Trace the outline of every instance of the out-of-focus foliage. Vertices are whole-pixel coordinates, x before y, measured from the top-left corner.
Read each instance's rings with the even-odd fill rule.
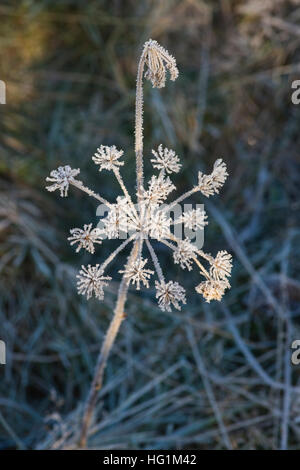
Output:
[[[206,230],[206,247],[212,251],[224,248],[224,238],[235,259],[231,290],[220,305],[202,303],[193,289],[199,277],[191,271],[184,281],[191,303],[179,313],[161,313],[148,293],[141,297],[130,294],[124,323],[107,370],[104,388],[101,392],[90,443],[94,448],[228,448],[239,449],[298,448],[300,428],[300,401],[299,388],[299,367],[290,365],[291,341],[300,338],[299,317],[300,284],[299,280],[299,109],[291,103],[291,81],[300,78],[300,9],[298,0],[203,1],[199,0],[129,1],[25,1],[0,3],[1,78],[7,85],[7,105],[0,105],[0,337],[7,343],[7,364],[0,367],[0,448],[56,448],[72,446],[101,340],[110,319],[117,285],[113,285],[104,302],[84,302],[74,291],[75,274],[81,263],[90,261],[89,255],[77,257],[67,242],[68,229],[96,219],[94,203],[74,190],[66,200],[44,192],[44,178],[61,163],[81,168],[83,177],[110,200],[117,189],[108,173],[98,174],[90,158],[100,144],[116,146],[125,150],[125,180],[130,183],[134,167],[133,134],[136,64],[143,42],[152,36],[175,56],[181,73],[178,80],[161,91],[145,86],[145,155],[160,143],[175,149],[185,165],[179,193],[194,183],[197,170],[206,170],[220,156],[227,162],[230,176],[219,200],[204,201],[211,220]],[[164,262],[175,278],[179,274],[166,255]],[[96,252],[104,259],[106,248],[101,246]]]

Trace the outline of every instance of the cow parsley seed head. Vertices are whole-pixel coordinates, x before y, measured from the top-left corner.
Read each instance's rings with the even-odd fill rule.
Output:
[[[152,150],[152,154],[156,157],[150,160],[154,168],[161,170],[165,170],[169,174],[173,172],[177,174],[180,170],[182,165],[181,166],[179,158],[174,151],[166,148],[163,149],[162,145],[160,144],[157,151]]]
[[[79,273],[76,277],[78,278],[77,287],[78,293],[82,295],[86,295],[88,300],[93,294],[98,300],[103,300],[104,296],[103,288],[109,284],[106,282],[111,280],[111,277],[103,276],[103,271],[98,263],[96,266],[91,266],[90,264],[87,266],[83,266]]]
[[[171,306],[172,304],[177,310],[181,310],[180,302],[186,305],[185,289],[177,282],[169,281],[168,283],[155,281],[156,291],[156,297],[158,300],[158,305],[161,310],[170,312],[172,311]]]
[[[208,175],[199,172],[198,177],[198,189],[207,197],[216,193],[219,193],[219,189],[222,187],[226,180],[228,175],[226,165],[221,159],[217,159],[214,165],[212,173]]]
[[[173,82],[178,76],[178,69],[176,65],[176,61],[174,57],[169,54],[169,52],[160,45],[154,40],[151,39],[145,43],[144,48],[143,54],[145,58],[145,62],[147,66],[147,70],[145,74],[145,78],[151,81],[153,87],[161,88],[165,86],[166,78],[166,70],[167,68],[170,74],[170,78]]]
[[[92,159],[95,163],[95,164],[99,165],[99,171],[102,171],[104,169],[111,170],[115,170],[124,165],[124,161],[119,161],[119,159],[124,154],[123,150],[117,150],[116,146],[114,145],[110,147],[101,145],[97,150]]]
[[[149,288],[149,280],[154,271],[149,269],[144,268],[148,260],[148,259],[139,258],[132,263],[126,265],[125,270],[120,270],[119,273],[123,273],[125,278],[129,284],[130,282],[135,285],[137,290],[140,290],[140,284],[142,283],[145,287]]]
[[[136,101],[135,142],[136,166],[136,186],[130,180],[130,187],[137,188],[133,195],[128,190],[121,174],[123,150],[118,150],[115,145],[111,146],[100,145],[92,158],[95,164],[99,166],[99,170],[111,170],[119,185],[121,193],[109,202],[99,194],[90,189],[76,178],[80,170],[65,166],[51,172],[47,180],[53,184],[46,187],[50,192],[59,189],[61,196],[66,196],[71,184],[105,206],[106,215],[100,221],[102,228],[93,228],[92,224],[86,224],[81,228],[75,228],[70,231],[71,235],[68,239],[71,245],[75,245],[78,253],[82,248],[93,254],[96,244],[101,244],[104,238],[121,240],[119,244],[100,265],[82,267],[78,275],[77,287],[79,294],[85,295],[89,298],[93,295],[99,299],[103,299],[103,288],[111,278],[104,275],[109,266],[126,247],[132,244],[131,253],[124,268],[118,271],[124,276],[120,289],[127,289],[129,284],[133,284],[139,291],[142,286],[149,287],[151,277],[154,272],[146,267],[147,259],[144,255],[145,246],[150,254],[157,276],[156,287],[156,296],[160,308],[165,311],[171,311],[172,306],[178,309],[186,302],[184,289],[178,283],[171,280],[167,283],[157,255],[149,240],[154,239],[173,251],[173,262],[190,271],[195,264],[199,267],[201,276],[205,279],[195,288],[208,301],[213,299],[220,300],[226,288],[230,287],[228,280],[232,266],[231,255],[224,250],[217,253],[215,258],[201,250],[188,238],[181,240],[175,236],[176,231],[171,229],[181,222],[185,228],[192,230],[203,229],[207,224],[207,216],[204,210],[198,208],[187,211],[180,215],[173,209],[174,221],[168,216],[173,208],[192,194],[200,192],[208,197],[219,192],[228,175],[225,163],[220,158],[216,161],[210,175],[199,172],[197,185],[170,203],[166,202],[171,192],[177,189],[169,177],[170,173],[178,173],[182,166],[175,151],[165,148],[160,144],[157,150],[152,150],[151,162],[155,172],[145,186],[144,181],[143,148],[143,77],[149,79],[154,87],[162,88],[165,84],[167,71],[173,81],[179,75],[175,60],[163,47],[151,39],[145,43],[138,68]]]
[[[80,169],[73,169],[69,165],[61,166],[56,169],[50,172],[50,176],[46,178],[46,181],[54,183],[46,188],[49,192],[52,192],[59,188],[60,192],[60,196],[65,198],[68,194],[69,184],[75,181],[75,177],[80,173]]]
[[[97,228],[92,229],[92,224],[85,224],[83,229],[78,228],[74,228],[70,230],[71,236],[67,238],[70,242],[70,245],[78,244],[77,249],[76,247],[76,252],[78,252],[83,248],[89,252],[93,254],[95,250],[94,244],[101,244],[102,242],[101,233],[102,235],[101,229]]]
[[[184,240],[178,240],[177,245],[178,246],[174,249],[173,256],[175,264],[180,264],[181,268],[184,269],[192,270],[193,260],[194,257],[195,259],[195,253],[196,249],[194,245],[188,240],[190,239],[186,239]]]
[[[121,169],[125,162],[119,160],[123,153],[114,146],[109,147],[101,145],[92,158],[99,167],[99,172],[104,169],[111,170],[123,194],[112,201],[108,201],[76,179],[79,169],[73,171],[70,166],[61,167],[51,172],[47,180],[53,183],[46,188],[51,192],[59,188],[61,196],[66,196],[70,184],[102,204],[109,213],[100,220],[104,228],[99,232],[92,228],[92,224],[87,224],[81,229],[73,229],[69,238],[71,244],[78,244],[76,251],[84,248],[93,254],[95,243],[101,243],[100,233],[108,238],[118,238],[120,243],[101,264],[83,266],[76,278],[78,293],[89,298],[94,295],[97,299],[102,300],[104,296],[104,288],[112,278],[104,275],[109,266],[126,247],[133,243],[124,269],[118,271],[123,275],[118,291],[118,297],[113,316],[100,352],[92,384],[85,408],[79,439],[79,444],[85,447],[94,406],[97,400],[98,388],[97,384],[101,384],[107,359],[123,319],[128,289],[131,282],[139,290],[141,285],[148,288],[154,271],[145,267],[148,259],[142,257],[145,247],[150,254],[158,280],[155,284],[158,304],[162,311],[171,311],[172,306],[180,310],[182,303],[186,304],[185,291],[178,283],[171,280],[166,282],[158,257],[149,240],[152,237],[172,250],[175,264],[180,264],[181,268],[190,271],[196,263],[204,280],[195,289],[208,302],[221,299],[226,289],[230,287],[228,279],[231,269],[231,256],[225,251],[218,252],[215,258],[201,250],[187,238],[183,241],[174,235],[169,227],[182,222],[189,228],[202,228],[207,224],[205,212],[190,211],[178,217],[178,204],[197,192],[201,192],[208,197],[219,192],[227,177],[226,165],[220,159],[215,162],[213,170],[208,176],[199,172],[197,185],[168,204],[164,202],[175,187],[167,174],[179,172],[181,165],[174,151],[159,146],[152,159],[153,168],[159,171],[159,175],[152,175],[146,189],[144,185],[143,140],[143,78],[149,79],[154,87],[160,88],[165,86],[167,70],[172,81],[178,77],[178,71],[175,59],[157,42],[150,39],[144,45],[137,72],[135,116],[135,132],[136,184],[130,181],[130,187],[136,189],[133,199],[123,180]],[[174,213],[174,221],[169,219],[170,210]],[[204,267],[199,258],[209,266]]]
[[[203,210],[199,208],[195,209],[193,209],[183,213],[183,214],[178,220],[178,221],[183,223],[185,227],[191,230],[196,231],[194,230],[199,229],[203,230],[206,225],[208,225],[206,212]]]

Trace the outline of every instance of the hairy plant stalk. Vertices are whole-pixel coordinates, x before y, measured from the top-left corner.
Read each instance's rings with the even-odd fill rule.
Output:
[[[100,351],[94,373],[93,379],[86,402],[83,415],[78,445],[82,448],[86,447],[87,441],[87,436],[93,415],[94,409],[97,402],[97,398],[103,382],[103,377],[109,355],[117,335],[122,322],[125,318],[124,309],[127,297],[128,288],[129,286],[127,281],[123,275],[118,292],[118,297],[113,318],[110,324]],[[129,263],[133,262],[137,256],[138,248],[137,241],[133,247],[132,251],[129,258]]]
[[[197,264],[200,269],[200,270],[204,276],[205,277],[208,279],[210,278],[209,273],[207,271],[199,261],[196,257],[193,257],[193,261]]]
[[[117,169],[115,169],[113,170],[116,178],[123,192],[131,207],[133,212],[137,218],[138,215],[135,208],[131,198],[124,183],[123,179],[120,174],[120,171]]]
[[[107,267],[115,258],[130,242],[136,238],[136,234],[133,234],[127,239],[113,251],[103,263],[102,263],[101,267],[104,271]]]
[[[195,187],[180,196],[171,203],[165,210],[169,210],[173,208],[173,207],[181,202],[185,199],[189,197],[196,192],[200,190],[196,187]]]
[[[152,260],[156,270],[157,275],[160,281],[160,282],[164,283],[165,281],[163,273],[161,268],[156,254],[149,240],[146,240],[146,244],[150,253]]]
[[[70,183],[90,196],[93,197],[102,203],[108,206],[109,207],[111,207],[111,203],[109,202],[104,198],[98,194],[86,187],[82,182],[77,180],[74,180]]]
[[[139,200],[140,198],[141,191],[143,187],[143,75],[145,60],[143,51],[140,59],[138,67],[137,79],[136,86],[136,98],[135,121],[135,142],[136,164],[137,186],[137,195]]]

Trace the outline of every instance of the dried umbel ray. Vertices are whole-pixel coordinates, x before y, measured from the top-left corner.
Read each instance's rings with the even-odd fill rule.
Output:
[[[109,202],[100,195],[86,187],[77,177],[80,171],[69,166],[60,167],[50,173],[48,191],[59,190],[62,197],[67,196],[70,185],[77,187],[108,207],[108,215],[102,219],[102,228],[100,229],[89,224],[71,230],[70,243],[76,246],[76,251],[85,250],[94,254],[96,244],[100,244],[106,239],[118,238],[127,231],[131,233],[107,259],[100,264],[83,266],[78,275],[78,293],[88,297],[94,296],[99,300],[103,299],[105,287],[111,279],[106,273],[109,266],[121,251],[131,244],[132,247],[125,266],[119,271],[122,275],[115,312],[100,352],[93,381],[85,408],[79,442],[81,446],[86,446],[87,434],[98,392],[101,387],[107,358],[124,316],[124,307],[130,282],[138,291],[142,285],[147,288],[156,272],[155,288],[159,309],[170,312],[172,307],[181,310],[181,305],[186,303],[185,289],[177,282],[166,279],[150,239],[155,239],[172,249],[174,262],[184,269],[191,270],[194,266],[198,268],[203,279],[195,289],[206,301],[221,300],[225,290],[230,287],[229,281],[232,265],[231,255],[225,251],[221,251],[214,257],[198,249],[189,238],[179,239],[171,232],[172,225],[181,224],[191,230],[202,229],[208,224],[205,211],[201,209],[188,210],[172,222],[168,214],[171,209],[195,193],[200,192],[207,197],[219,192],[228,175],[225,163],[220,158],[216,161],[210,174],[199,173],[197,182],[194,187],[170,203],[165,203],[169,195],[176,188],[169,176],[173,173],[178,173],[181,168],[180,160],[174,151],[159,145],[158,150],[152,150],[151,162],[155,173],[145,185],[144,181],[143,160],[143,77],[151,81],[153,87],[160,88],[165,86],[167,73],[172,81],[178,77],[178,71],[175,59],[161,46],[155,41],[151,39],[145,43],[138,67],[136,93],[135,138],[136,168],[136,193],[134,202],[125,185],[121,173],[121,168],[124,164],[122,151],[113,146],[100,146],[92,159],[100,171],[104,170],[112,172],[115,176],[123,193],[115,202]],[[149,264],[151,258],[154,269]],[[143,254],[148,251],[148,258]]]

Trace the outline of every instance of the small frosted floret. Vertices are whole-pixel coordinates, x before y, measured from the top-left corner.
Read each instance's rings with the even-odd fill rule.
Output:
[[[174,250],[173,255],[175,265],[176,264],[180,264],[181,269],[186,269],[186,267],[189,271],[192,270],[193,260],[195,257],[195,252],[196,248],[190,243],[188,239],[178,241],[177,246]]]
[[[114,145],[110,147],[101,145],[97,150],[92,159],[95,163],[95,164],[99,165],[99,171],[102,171],[103,169],[112,170],[117,170],[119,167],[124,165],[124,161],[119,161],[123,154],[123,150],[118,150]]]
[[[164,171],[157,176],[153,175],[148,183],[148,190],[144,190],[142,193],[143,200],[149,203],[155,203],[159,204],[166,200],[168,196],[172,191],[176,189],[175,185],[172,182],[169,177],[165,177]]]
[[[102,244],[101,234],[101,230],[97,228],[92,229],[92,224],[85,224],[83,229],[78,228],[74,228],[70,230],[71,236],[67,238],[70,242],[70,245],[78,244],[76,249],[76,253],[80,251],[82,247],[92,254],[94,254],[95,250],[94,244]]]
[[[159,240],[168,239],[170,236],[170,228],[172,221],[170,217],[168,217],[164,211],[158,209],[159,205],[152,205],[144,207],[148,212],[148,216],[145,222],[145,229],[146,233],[148,233],[150,237]]]
[[[198,293],[202,295],[209,304],[211,300],[214,300],[221,301],[222,298],[224,294],[226,288],[229,288],[230,286],[229,282],[226,280],[218,280],[210,279],[200,283],[195,289]]]
[[[50,193],[58,189],[60,190],[60,196],[65,198],[68,194],[69,185],[75,181],[75,177],[80,173],[80,169],[73,169],[68,165],[64,166],[61,166],[54,170],[50,172],[50,176],[46,178],[46,181],[54,183],[46,188]]]
[[[199,208],[182,213],[184,214],[179,218],[179,222],[182,222],[186,228],[187,228],[194,231],[198,229],[199,229],[203,230],[206,225],[208,225],[206,212],[203,210]]]
[[[119,238],[121,232],[136,231],[138,227],[139,222],[136,217],[136,213],[127,199],[119,196],[116,204],[111,205],[109,212],[107,216],[100,221],[104,224],[104,229],[103,231],[109,239],[114,239]]]
[[[139,258],[129,265],[125,266],[125,270],[120,270],[119,273],[122,273],[129,284],[130,282],[135,285],[137,290],[140,290],[140,284],[142,283],[145,287],[149,288],[149,280],[154,271],[149,269],[145,269],[144,267],[147,263],[148,259]]]
[[[180,170],[182,165],[180,163],[179,157],[175,153],[175,151],[164,148],[164,150],[161,144],[160,144],[157,151],[152,150],[152,152],[155,157],[154,159],[151,159],[152,166],[160,170],[165,170],[169,174],[173,172],[177,174]]]
[[[98,300],[103,300],[104,296],[103,288],[109,284],[106,282],[111,280],[111,277],[107,276],[103,276],[103,271],[98,263],[94,266],[88,265],[87,267],[83,266],[79,273],[76,277],[78,278],[77,285],[77,289],[79,294],[88,296],[87,297],[88,300],[94,295]]]
[[[173,305],[177,310],[181,310],[181,305],[180,307],[179,301],[186,305],[185,289],[177,282],[169,281],[168,283],[155,281],[156,291],[156,297],[158,300],[158,305],[161,310],[170,312],[172,311],[171,306]]]
[[[212,260],[211,264],[210,273],[211,277],[216,280],[225,280],[231,275],[232,263],[232,256],[227,251],[223,250],[217,253],[216,257]]]
[[[179,73],[177,67],[175,58],[165,49],[154,40],[150,39],[150,40],[146,42],[144,46],[145,62],[147,67],[147,71],[145,73],[145,78],[151,81],[153,87],[160,88],[165,87],[166,77],[166,70],[168,70],[170,74],[170,78],[173,82],[177,78]]]
[[[228,175],[226,165],[222,160],[223,159],[218,159],[214,164],[213,170],[211,174],[207,175],[200,172],[198,174],[198,183],[197,188],[207,197],[216,193],[219,193],[219,189],[223,186],[226,180]]]

